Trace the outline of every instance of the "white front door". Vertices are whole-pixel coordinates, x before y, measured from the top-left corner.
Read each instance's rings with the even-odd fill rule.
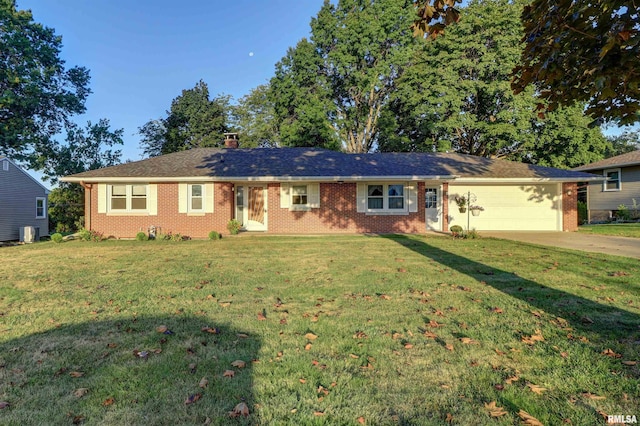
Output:
[[[442,215],[441,190],[440,186],[436,187],[425,187],[425,217],[427,230],[436,231],[442,231],[441,219]]]
[[[267,231],[267,188],[263,185],[248,185],[246,186],[236,186],[236,218],[242,223],[244,228],[248,231]]]

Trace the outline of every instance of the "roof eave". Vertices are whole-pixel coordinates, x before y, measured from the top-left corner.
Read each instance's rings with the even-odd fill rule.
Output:
[[[605,177],[596,176],[591,177],[545,177],[513,178],[476,178],[462,177],[455,180],[455,183],[509,183],[563,183],[576,182],[599,181],[605,180]]]
[[[124,182],[143,182],[147,183],[170,182],[201,182],[205,181],[218,182],[294,182],[298,181],[343,182],[378,181],[411,181],[434,180],[454,180],[458,178],[458,175],[410,175],[388,176],[336,176],[262,176],[258,177],[242,176],[235,176],[221,177],[217,176],[165,177],[89,177],[69,176],[59,179],[64,182],[75,183],[101,183]]]
[[[590,166],[586,166],[589,168],[583,168],[583,167],[572,169],[575,171],[582,171],[586,172],[592,170],[602,170],[626,167],[640,166],[640,162],[635,161],[633,162],[625,163],[621,163],[605,165],[601,165],[594,167]]]

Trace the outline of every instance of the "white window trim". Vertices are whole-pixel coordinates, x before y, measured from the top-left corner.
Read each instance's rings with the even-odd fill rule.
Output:
[[[148,184],[111,184],[107,185],[107,213],[113,215],[123,214],[126,215],[148,215],[149,213],[150,190]],[[126,187],[125,200],[126,198],[126,209],[112,209],[112,190],[113,186],[120,186],[122,185]],[[145,186],[146,190],[145,192],[146,204],[146,209],[131,209],[133,194],[133,185],[138,186]]]
[[[9,161],[5,160],[3,160],[2,163],[2,170],[4,171],[8,171],[9,169]]]
[[[36,214],[35,218],[38,219],[46,219],[47,217],[47,201],[46,197],[36,197]],[[39,200],[43,202],[43,214],[42,216],[38,216],[38,204]]]
[[[314,209],[320,208],[320,183],[308,182],[303,183],[299,182],[292,182],[290,183],[281,183],[280,192],[280,208],[286,208],[290,211],[310,211]],[[302,186],[306,187],[307,203],[305,204],[293,204],[293,186]]]
[[[311,206],[309,201],[310,197],[309,191],[310,193],[309,185],[305,184],[300,184],[296,183],[290,185],[289,190],[289,211],[311,211]],[[300,187],[305,187],[306,191],[307,203],[303,204],[294,204],[294,196],[295,196],[293,188],[297,186]]]
[[[206,205],[206,185],[201,183],[195,184],[189,184],[187,188],[187,213],[204,214]],[[202,202],[201,203],[201,209],[192,209],[192,201],[193,197],[192,190],[195,185],[201,186],[201,190],[202,192],[200,197]]]
[[[606,192],[614,192],[621,191],[622,189],[622,178],[621,169],[619,168],[613,168],[611,169],[605,169],[603,172],[605,179],[603,182],[603,191]],[[618,174],[618,188],[613,188],[611,189],[607,188],[607,183],[609,182],[608,173],[612,173],[610,172],[617,172]]]
[[[365,197],[366,213],[371,214],[408,214],[408,187],[403,183],[391,182],[367,182],[365,185]],[[379,209],[370,209],[368,206],[368,201],[369,197],[368,192],[368,187],[372,185],[381,185],[383,188],[383,208]],[[395,208],[393,209],[389,208],[389,187],[394,185],[398,185],[403,187],[403,208],[399,209]]]

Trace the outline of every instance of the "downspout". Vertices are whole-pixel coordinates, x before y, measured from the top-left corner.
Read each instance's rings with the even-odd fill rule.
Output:
[[[84,202],[85,208],[85,221],[84,228],[88,230],[92,230],[91,223],[91,204],[92,196],[91,191],[93,184],[88,183],[80,181],[80,185],[85,189],[85,198]]]

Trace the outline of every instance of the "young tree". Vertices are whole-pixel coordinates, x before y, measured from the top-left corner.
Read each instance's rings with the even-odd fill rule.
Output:
[[[53,135],[59,133],[72,115],[85,112],[85,100],[90,93],[88,70],[82,67],[64,68],[64,61],[59,58],[63,40],[51,29],[34,22],[30,11],[17,10],[15,0],[0,0],[0,153],[24,161],[31,160],[51,148]]]
[[[213,147],[220,146],[223,140],[221,135],[228,130],[228,115],[230,111],[230,96],[220,95],[210,101],[208,86],[204,81],[200,80],[192,89],[184,90],[172,102],[166,118],[151,120],[138,129],[142,139],[140,145],[146,155],[155,156],[200,147]]]
[[[276,74],[271,83],[275,95],[276,114],[281,125],[280,130],[283,143],[287,143],[290,134],[305,134],[315,128],[320,134],[322,143],[329,146],[336,138],[345,152],[368,152],[376,145],[378,134],[378,121],[383,107],[409,62],[416,41],[409,30],[411,18],[410,1],[386,0],[365,1],[359,0],[341,0],[334,4],[327,0],[311,24],[311,41],[303,40],[277,65]]]

